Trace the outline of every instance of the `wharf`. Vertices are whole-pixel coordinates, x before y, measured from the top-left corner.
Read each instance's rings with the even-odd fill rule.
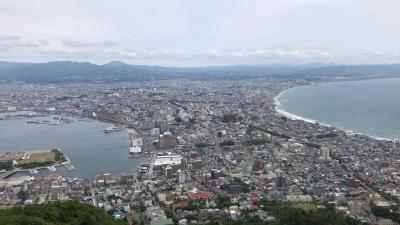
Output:
[[[2,180],[18,172],[26,172],[29,170],[14,169],[13,170],[7,171],[1,174],[0,175],[0,180]]]

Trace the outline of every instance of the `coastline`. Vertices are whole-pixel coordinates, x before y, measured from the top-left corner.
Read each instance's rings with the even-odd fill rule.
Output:
[[[19,144],[14,148],[5,149],[3,144],[0,153],[1,155],[7,152],[12,152],[25,151],[25,149],[34,149],[47,148],[47,146],[56,146],[61,149],[66,157],[67,161],[53,164],[57,169],[57,173],[67,177],[79,177],[84,178],[95,177],[103,171],[117,175],[129,172],[143,161],[147,161],[147,157],[143,158],[128,158],[128,149],[127,135],[123,132],[106,136],[103,131],[105,127],[115,125],[112,123],[95,120],[88,117],[74,117],[74,123],[64,124],[60,126],[38,125],[30,125],[25,122],[29,118],[19,118],[16,120],[0,120],[0,123],[7,123],[1,128],[14,125],[21,126],[22,130],[28,129],[33,130],[39,129],[45,132],[34,136],[50,135],[49,142],[44,138],[34,139],[39,140],[32,144]],[[71,136],[67,139],[76,140],[83,143],[77,144],[69,144],[78,142],[73,141],[66,141],[62,138],[58,141],[58,137],[54,137],[54,132],[60,136],[71,133]],[[90,136],[90,142],[82,141],[82,138],[75,132],[89,132]],[[40,170],[38,176],[44,175],[50,173],[45,166],[41,172]],[[70,171],[64,167],[69,164],[73,164],[76,170]],[[16,130],[11,136],[11,140],[20,139],[15,136]],[[89,147],[94,149],[88,151],[81,151],[84,149]],[[105,160],[105,164],[99,164],[98,160]],[[106,149],[118,149],[118,151],[111,151]],[[16,177],[27,174],[19,173]],[[41,169],[39,166],[32,169]],[[80,151],[84,153],[82,156]],[[102,145],[97,144],[102,142]]]
[[[308,87],[316,84],[307,84],[309,85],[304,85],[291,87],[284,90],[278,93],[273,99],[273,107],[276,114],[284,117],[291,120],[295,120],[302,121],[306,123],[318,124],[322,126],[328,127],[343,131],[344,133],[349,134],[355,134],[368,137],[379,141],[388,141],[392,142],[395,140],[387,138],[379,137],[378,137],[360,132],[352,131],[354,130],[345,129],[328,124],[322,123],[319,121],[312,119],[303,117],[287,111],[279,107],[282,107],[281,103],[279,100],[279,98],[290,90],[300,87]],[[322,82],[317,85],[327,83],[332,83],[330,82]],[[340,82],[348,82],[346,81],[337,81]],[[351,81],[357,81],[355,80],[348,80]]]
[[[295,86],[297,87],[293,87],[286,89],[283,91],[279,93],[273,98],[274,110],[277,114],[285,117],[289,119],[296,120],[300,120],[309,123],[314,123],[312,124],[319,123],[315,120],[309,119],[310,118],[305,118],[295,114],[291,113],[279,108],[280,106],[281,108],[281,103],[280,103],[278,98],[280,97],[291,89],[299,87],[304,87],[302,86]]]

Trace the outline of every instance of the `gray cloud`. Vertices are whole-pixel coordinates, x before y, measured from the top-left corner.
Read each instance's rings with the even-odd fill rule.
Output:
[[[372,50],[357,49],[342,51],[335,50],[299,49],[280,49],[276,48],[246,49],[226,49],[222,50],[216,49],[202,49],[187,51],[181,51],[165,49],[149,49],[111,50],[97,49],[76,48],[60,50],[37,48],[22,48],[18,51],[9,50],[5,51],[0,51],[0,60],[23,61],[24,58],[32,59],[36,62],[40,62],[52,60],[61,60],[88,61],[98,63],[106,63],[111,60],[120,60],[136,64],[152,64],[182,66],[213,65],[240,64],[258,64],[281,63],[293,63],[297,64],[301,63],[320,62],[333,62],[347,64],[358,64],[360,60],[366,63],[395,63],[400,61],[400,52],[391,51],[387,52],[376,52]]]
[[[9,41],[15,41],[20,39],[20,37],[16,36],[8,35],[4,34],[0,34],[0,42]]]
[[[50,45],[50,41],[43,39],[39,39],[38,42],[40,46],[46,46]]]
[[[207,0],[149,0],[145,1],[131,0],[100,1],[96,0],[54,0],[29,1],[1,0],[0,5],[0,21],[8,21],[0,24],[0,60],[9,60],[28,61],[32,59],[43,61],[66,59],[101,63],[116,59],[123,60],[131,63],[177,65],[197,65],[247,63],[305,63],[309,62],[346,63],[387,63],[400,62],[399,56],[400,22],[400,1],[396,0],[377,1],[373,0],[251,0]]]
[[[29,40],[21,38],[21,37],[3,34],[1,34],[0,37],[0,49],[4,51],[5,50],[17,49],[32,48],[44,47],[50,44],[50,42],[44,39],[34,40]]]
[[[119,53],[122,57],[134,59],[152,59],[173,58],[177,59],[194,58],[212,59],[219,58],[225,59],[248,60],[255,59],[266,60],[274,58],[279,59],[297,59],[301,60],[314,59],[329,59],[333,56],[327,51],[323,51],[316,49],[280,49],[276,48],[272,49],[268,48],[263,48],[259,49],[202,49],[190,51],[180,51],[164,49],[146,49],[124,50]]]
[[[90,47],[112,47],[117,45],[117,43],[108,40],[98,41],[100,42],[94,41],[95,42],[83,41],[67,39],[65,39],[61,41],[63,44],[69,47],[75,48]]]

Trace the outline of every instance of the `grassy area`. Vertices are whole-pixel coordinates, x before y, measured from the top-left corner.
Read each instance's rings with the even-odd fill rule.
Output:
[[[31,154],[29,158],[20,160],[18,162],[19,165],[27,164],[32,163],[38,163],[49,162],[53,162],[57,161],[56,158],[56,152],[52,151],[48,151],[50,152],[37,153]]]
[[[303,210],[306,211],[314,210],[317,208],[313,205],[309,204],[297,204],[292,206],[295,208],[298,208]]]
[[[169,194],[169,196],[168,194],[166,198],[167,200],[168,201],[172,201],[176,199],[177,195],[175,194]]]
[[[47,161],[43,162],[33,162],[24,164],[20,164],[16,166],[19,167],[23,169],[30,169],[38,167],[49,166],[53,165],[55,163],[52,161]]]

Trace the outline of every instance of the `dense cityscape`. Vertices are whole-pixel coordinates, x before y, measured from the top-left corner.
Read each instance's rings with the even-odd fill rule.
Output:
[[[319,80],[255,77],[245,79],[173,79],[112,83],[74,83],[40,84],[4,83],[0,85],[0,119],[5,120],[32,117],[31,122],[41,123],[37,116],[57,117],[57,123],[71,121],[75,119],[100,120],[114,125],[104,132],[128,132],[130,148],[125,157],[140,157],[150,159],[123,174],[110,174],[105,167],[94,180],[84,177],[71,178],[50,171],[44,175],[34,175],[35,169],[74,164],[66,155],[59,157],[57,163],[38,165],[38,168],[25,166],[33,174],[29,176],[8,176],[15,172],[15,166],[30,155],[26,153],[0,156],[3,175],[0,184],[0,208],[71,200],[78,201],[104,210],[117,220],[123,220],[130,224],[208,224],[214,221],[241,221],[245,224],[251,224],[247,219],[254,218],[261,223],[276,220],[269,206],[278,203],[304,208],[316,208],[334,207],[338,213],[368,224],[398,224],[399,183],[400,153],[395,140],[381,140],[319,124],[293,119],[276,109],[276,97],[283,91],[293,87],[312,84]],[[10,149],[11,152],[21,149]]]
[[[400,225],[400,30],[400,0],[375,1],[371,0],[217,0],[34,0],[0,0],[0,123],[0,225]]]

